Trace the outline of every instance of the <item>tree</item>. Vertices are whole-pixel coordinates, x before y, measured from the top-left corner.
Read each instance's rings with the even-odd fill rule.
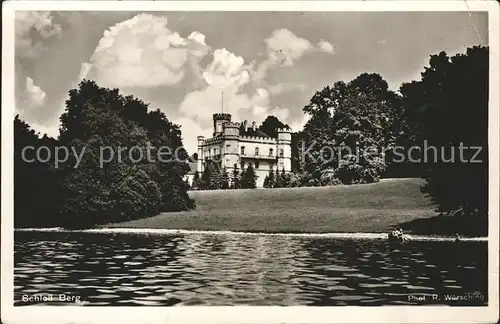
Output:
[[[256,181],[257,177],[255,173],[255,169],[253,168],[252,164],[249,164],[247,168],[242,172],[241,183],[241,188],[248,189],[252,189],[256,188]]]
[[[287,181],[286,174],[284,168],[281,169],[283,170],[277,172],[275,183],[275,188],[282,188],[287,187]]]
[[[201,180],[202,184],[202,188],[205,190],[213,190],[220,189],[225,186],[224,181],[225,175],[221,172],[220,168],[217,163],[211,160],[207,159],[204,165],[205,165]]]
[[[92,226],[96,224],[150,216],[160,211],[176,211],[194,208],[194,201],[189,198],[183,178],[189,168],[182,158],[187,156],[186,151],[176,149],[182,146],[180,127],[168,121],[165,115],[158,110],[148,112],[148,105],[131,96],[125,97],[119,94],[118,90],[99,87],[95,82],[85,80],[80,83],[78,88],[70,90],[65,111],[61,116],[60,143],[67,147],[73,147],[80,151],[86,148],[79,168],[66,167],[62,169],[63,202],[61,210],[67,226]],[[147,159],[138,159],[138,154],[123,154],[118,159],[115,155],[120,148],[130,149],[135,146],[144,152],[151,146],[155,148],[166,146],[179,154],[168,162],[157,160],[152,162]],[[104,163],[101,157],[104,148],[110,148],[103,156],[110,162]]]
[[[76,148],[77,153],[85,149],[85,153],[78,168],[73,168],[73,163],[64,165],[62,170],[64,194],[61,212],[64,217],[63,225],[69,227],[87,227],[99,224],[131,219],[153,215],[161,209],[162,195],[158,184],[148,172],[148,166],[142,162],[133,163],[128,155],[123,157],[121,162],[114,158],[108,163],[102,164],[101,150],[104,146],[113,148],[139,146],[145,147],[147,141],[146,132],[135,124],[122,119],[114,112],[103,106],[98,107],[90,106],[86,107],[79,126],[84,138],[74,138],[64,137],[64,146]]]
[[[221,175],[221,182],[220,189],[229,189],[230,185],[229,184],[229,176],[226,169],[224,168]]]
[[[284,168],[282,171],[283,187],[288,188],[292,186],[292,180],[291,173],[285,173],[285,172]]]
[[[46,136],[40,137],[29,125],[20,119],[18,115],[14,117],[14,227],[48,227],[59,226],[59,214],[61,189],[60,182],[60,172],[55,166],[53,153],[50,159],[44,162],[36,158],[36,150],[42,147],[46,147],[50,152],[54,153],[54,149],[57,145],[57,140]],[[46,152],[40,156],[45,160]],[[29,149],[23,150],[32,146],[33,150]]]
[[[282,188],[283,186],[283,179],[281,175],[281,173],[277,172],[276,178],[275,179],[274,188]]]
[[[208,190],[211,189],[212,179],[212,173],[213,169],[210,166],[210,164],[208,160],[206,160],[205,163],[201,178],[200,189],[204,190]]]
[[[291,171],[296,173],[300,173],[304,171],[304,164],[301,157],[302,144],[306,139],[306,134],[302,130],[291,133]]]
[[[270,115],[263,122],[259,127],[259,131],[260,130],[266,134],[271,137],[277,138],[278,134],[278,129],[289,128],[289,126],[280,121],[276,116]]]
[[[188,188],[186,187],[185,183],[182,179],[176,175],[168,175],[164,178],[163,187],[163,197],[169,197],[169,199],[163,200],[163,210],[172,211],[183,211],[193,209],[196,207],[195,201],[191,198],[189,196],[187,192]],[[179,172],[177,171],[173,171],[174,173]]]
[[[239,173],[237,166],[237,164],[234,164],[233,171],[233,173],[231,181],[231,188],[234,189],[240,189],[241,187],[241,176]]]
[[[272,168],[271,168],[269,173],[266,177],[264,181],[264,187],[269,188],[273,188],[275,185],[275,178],[274,173]]]
[[[269,181],[269,175],[266,175],[266,176],[263,183],[264,188],[270,188]]]
[[[187,191],[192,190],[192,187],[190,183],[189,184],[189,179],[186,178],[184,181],[184,184],[186,188]]]
[[[201,181],[200,176],[198,171],[195,171],[193,178],[192,187],[192,189],[196,190],[201,188]]]
[[[419,169],[426,181],[422,191],[428,194],[438,206],[438,212],[471,216],[481,216],[486,224],[488,208],[488,123],[489,55],[488,47],[474,47],[467,49],[466,53],[450,57],[444,52],[431,56],[428,66],[422,74],[421,81],[403,85],[402,89],[405,111],[405,138],[410,144],[422,147],[425,140],[427,147],[437,147],[437,155],[431,150],[423,164],[424,168]]]
[[[336,177],[346,184],[376,182],[385,169],[383,155],[386,149],[394,145],[397,134],[397,122],[400,111],[400,99],[397,94],[389,90],[387,84],[380,75],[363,73],[349,83],[337,82],[332,86],[327,86],[315,94],[308,105],[304,107],[304,112],[310,114],[311,118],[304,127],[304,147],[313,149],[308,151],[303,162],[305,171],[319,181],[324,169],[335,169]]]

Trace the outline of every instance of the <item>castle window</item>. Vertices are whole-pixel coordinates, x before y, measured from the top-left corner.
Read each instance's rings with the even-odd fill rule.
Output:
[[[279,157],[283,157],[284,155],[284,150],[282,149],[280,149],[279,155],[281,156]]]
[[[255,156],[258,156],[259,154],[259,149],[257,146],[255,149]]]
[[[230,145],[226,145],[226,153],[229,153],[230,149]]]
[[[279,170],[277,171],[279,171],[283,170],[284,166],[283,167],[283,162],[280,162],[279,165]]]
[[[245,148],[243,145],[241,148],[241,155],[245,155]]]
[[[260,164],[258,160],[256,161],[255,162],[255,168],[258,169],[259,169],[259,166]]]
[[[269,148],[269,156],[272,157],[273,155],[273,149],[271,148]]]

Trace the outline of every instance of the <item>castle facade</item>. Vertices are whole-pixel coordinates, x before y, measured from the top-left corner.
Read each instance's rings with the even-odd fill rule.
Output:
[[[255,121],[249,126],[246,120],[242,123],[232,122],[230,113],[217,113],[213,115],[213,135],[210,139],[203,136],[197,136],[198,144],[198,156],[196,169],[201,176],[208,159],[222,169],[226,169],[231,178],[235,167],[239,173],[250,164],[255,168],[257,178],[256,183],[257,187],[263,187],[264,180],[272,168],[275,173],[280,172],[284,169],[286,173],[291,171],[291,129],[279,129],[276,138],[264,133],[256,127]]]

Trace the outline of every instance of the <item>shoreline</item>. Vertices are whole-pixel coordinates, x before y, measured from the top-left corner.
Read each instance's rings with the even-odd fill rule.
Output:
[[[84,233],[107,234],[131,234],[154,235],[172,235],[181,234],[216,235],[251,236],[271,236],[294,237],[319,238],[347,239],[364,240],[387,240],[388,233],[342,233],[338,232],[326,233],[292,233],[250,232],[234,231],[212,230],[197,230],[175,229],[130,228],[108,228],[86,229],[77,230],[71,229],[57,228],[15,228],[13,232],[45,232],[68,233]],[[404,234],[409,241],[432,242],[453,242],[456,238],[449,236]],[[459,242],[488,242],[488,237],[461,237]]]

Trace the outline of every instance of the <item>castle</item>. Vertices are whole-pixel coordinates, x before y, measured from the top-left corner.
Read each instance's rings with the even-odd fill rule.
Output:
[[[196,169],[198,173],[202,173],[204,169],[206,161],[211,160],[219,167],[226,170],[231,178],[235,167],[237,168],[239,173],[250,164],[255,168],[257,178],[256,183],[257,187],[263,187],[264,179],[269,173],[271,169],[276,173],[281,171],[291,172],[291,129],[279,129],[277,133],[277,138],[271,137],[257,128],[255,121],[249,126],[246,120],[242,124],[231,121],[231,115],[227,113],[217,113],[213,115],[213,137],[207,139],[203,136],[198,136],[198,156]]]

